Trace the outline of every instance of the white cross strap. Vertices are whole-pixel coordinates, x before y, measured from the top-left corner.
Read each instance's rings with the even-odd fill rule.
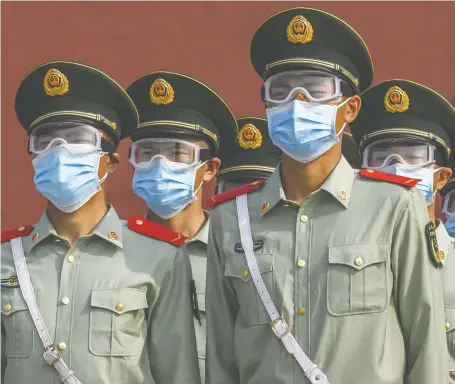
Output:
[[[44,347],[43,358],[56,369],[60,377],[61,382],[67,384],[81,384],[72,371],[68,367],[61,357],[55,345],[53,344],[52,339],[45,325],[37,305],[29,273],[27,267],[23,247],[22,238],[18,237],[11,240],[14,262],[21,292],[26,303],[37,331]]]
[[[287,324],[278,312],[273,302],[262,278],[253,249],[253,244],[248,207],[248,199],[246,194],[236,197],[237,211],[241,241],[250,273],[256,289],[260,297],[271,320],[270,324],[274,333],[282,342],[288,352],[292,354],[302,369],[305,375],[312,384],[329,384],[327,377],[309,358],[302,349],[292,334]]]

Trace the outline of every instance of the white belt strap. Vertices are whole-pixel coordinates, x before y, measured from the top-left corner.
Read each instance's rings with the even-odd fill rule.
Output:
[[[271,327],[274,333],[283,343],[287,351],[292,354],[304,372],[305,376],[309,379],[312,384],[330,384],[324,373],[311,361],[299,345],[294,337],[285,321],[278,312],[269,294],[261,276],[254,253],[248,207],[248,199],[246,194],[236,197],[237,211],[241,241],[250,273],[256,289],[266,309],[271,320]]]
[[[21,292],[26,303],[37,331],[40,337],[45,350],[43,354],[43,358],[56,369],[60,377],[61,382],[67,384],[81,384],[72,371],[70,370],[61,357],[55,345],[54,345],[40,313],[35,298],[35,296],[27,267],[21,237],[11,240],[12,251],[17,275]]]

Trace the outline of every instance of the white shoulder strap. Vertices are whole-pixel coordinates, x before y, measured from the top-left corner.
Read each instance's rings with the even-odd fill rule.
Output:
[[[253,243],[249,215],[247,194],[236,197],[237,211],[241,241],[250,273],[256,289],[264,305],[271,320],[270,324],[274,333],[283,343],[287,351],[292,354],[304,372],[305,376],[309,379],[312,384],[330,384],[324,373],[311,361],[299,345],[294,337],[285,321],[278,312],[263,281],[261,274],[259,270],[253,248]]]
[[[23,247],[22,238],[18,237],[11,240],[12,251],[17,275],[21,292],[26,303],[37,331],[40,337],[45,350],[43,354],[43,358],[56,369],[60,377],[61,382],[67,384],[81,384],[72,371],[70,370],[61,357],[55,345],[54,345],[40,313],[35,298],[35,296],[27,267]]]

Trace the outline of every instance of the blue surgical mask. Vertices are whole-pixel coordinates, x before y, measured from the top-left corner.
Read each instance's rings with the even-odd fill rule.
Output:
[[[203,164],[198,164],[190,166],[170,161],[162,156],[158,155],[153,161],[149,169],[136,169],[133,180],[133,191],[144,200],[148,207],[156,214],[164,219],[168,219],[176,215],[192,202],[197,199],[196,194],[202,183],[195,192],[194,187],[195,176],[197,171]]]
[[[377,170],[383,172],[395,175],[407,177],[422,180],[417,183],[416,187],[424,194],[427,205],[431,205],[434,201],[434,197],[436,193],[436,191],[433,192],[433,175],[441,168],[435,169],[431,168],[419,167],[397,163],[388,166],[377,168]]]
[[[314,160],[322,155],[339,142],[339,136],[345,128],[346,122],[343,126],[340,132],[336,133],[335,125],[337,110],[345,104],[349,99],[347,99],[339,105],[329,105],[309,103],[297,100],[271,108],[267,109],[269,132],[272,142],[285,153],[297,161],[303,163],[307,163]]]
[[[445,214],[446,218],[446,221],[444,225],[450,237],[451,237],[455,238],[455,213],[447,213]]]
[[[35,170],[34,182],[38,191],[60,210],[67,213],[73,212],[80,208],[101,190],[101,184],[106,178],[108,173],[100,180],[98,176],[99,161],[103,153],[90,146],[84,148],[79,145],[73,146],[70,144],[56,147],[50,149],[34,158],[32,162]]]

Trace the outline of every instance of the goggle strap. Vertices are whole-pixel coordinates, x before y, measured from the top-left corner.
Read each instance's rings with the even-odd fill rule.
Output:
[[[213,157],[211,153],[211,150],[207,148],[204,148],[199,150],[199,160],[203,162],[206,161],[210,160]]]
[[[101,139],[101,147],[102,151],[108,153],[112,153],[116,152],[116,147],[113,145],[107,140],[103,137]]]

